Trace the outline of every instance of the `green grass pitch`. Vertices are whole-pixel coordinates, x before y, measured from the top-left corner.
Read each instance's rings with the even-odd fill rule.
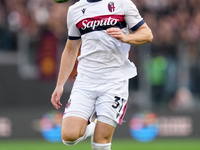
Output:
[[[112,143],[112,150],[200,150],[200,139],[184,139],[179,140],[175,139],[165,140],[158,140],[158,139],[152,142],[146,143],[142,143],[129,139],[128,140],[122,139],[114,139]],[[65,146],[64,144],[60,143],[50,143],[43,140],[32,140],[34,141],[28,140],[0,140],[0,150],[91,150],[90,141],[88,140],[81,142],[74,146]]]

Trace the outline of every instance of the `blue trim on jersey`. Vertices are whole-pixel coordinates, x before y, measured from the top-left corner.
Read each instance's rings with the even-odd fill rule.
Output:
[[[130,29],[134,32],[135,31],[142,26],[142,25],[146,22],[143,20],[139,22],[139,23]]]
[[[94,30],[91,26],[91,28],[87,28],[84,30],[83,30],[80,28],[79,30],[81,34],[82,35],[90,32],[97,31],[107,30],[109,28],[113,27],[117,27],[121,29],[125,28],[127,25],[125,21],[121,22],[118,22],[116,25],[112,26],[113,25],[101,26],[95,27],[95,28]]]
[[[92,3],[95,2],[102,1],[100,0],[87,0],[87,1]]]
[[[69,36],[68,39],[73,40],[77,40],[81,38],[81,36],[79,37]]]

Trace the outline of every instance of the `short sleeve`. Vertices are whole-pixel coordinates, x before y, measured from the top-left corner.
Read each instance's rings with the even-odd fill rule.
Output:
[[[77,27],[75,23],[75,21],[73,15],[73,10],[69,8],[67,16],[67,22],[68,34],[68,38],[71,40],[76,40],[81,38],[81,36],[80,32]]]
[[[139,27],[145,23],[145,22],[141,16],[137,8],[134,3],[130,0],[123,0],[124,4],[125,16],[125,20],[128,25],[128,26],[132,31],[136,31]]]

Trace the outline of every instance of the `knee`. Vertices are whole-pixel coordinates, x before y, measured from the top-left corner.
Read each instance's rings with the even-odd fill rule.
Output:
[[[82,119],[75,117],[68,117],[64,119],[62,125],[62,129],[61,133],[62,139],[63,141],[67,141],[72,143],[74,142],[84,135],[86,129],[87,123],[88,122],[84,119]]]
[[[62,142],[66,145],[71,146],[75,145],[83,139],[84,139],[83,134],[77,134],[77,132],[73,132],[69,131],[71,132],[65,132],[63,133],[62,131]]]
[[[71,132],[63,132],[61,133],[62,139],[62,141],[65,145],[72,146],[78,143],[77,141],[79,138],[80,137],[76,134]]]
[[[76,141],[76,140],[84,135],[84,133],[81,133],[77,131],[72,130],[68,130],[66,131],[62,131],[61,136],[62,136],[62,140],[67,141]]]

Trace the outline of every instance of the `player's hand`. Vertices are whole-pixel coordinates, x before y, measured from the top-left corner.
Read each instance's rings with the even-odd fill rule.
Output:
[[[58,109],[63,105],[60,103],[60,99],[63,93],[63,87],[56,87],[52,95],[51,100],[52,105],[57,109]]]
[[[113,28],[109,28],[106,30],[107,34],[123,42],[125,41],[125,36],[123,32],[122,32],[120,28],[111,27]]]

